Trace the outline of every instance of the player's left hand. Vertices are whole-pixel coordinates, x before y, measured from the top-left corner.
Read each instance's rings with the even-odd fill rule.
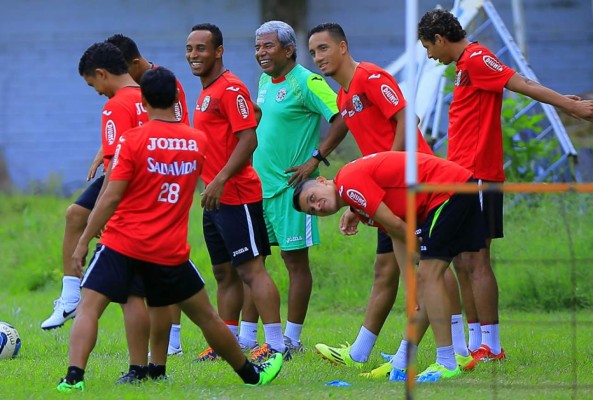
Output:
[[[218,210],[220,207],[220,200],[224,187],[224,183],[215,177],[207,186],[202,193],[201,205],[204,209],[209,211],[214,210]]]
[[[286,173],[294,172],[292,176],[289,179],[287,185],[294,187],[299,183],[309,178],[310,176],[315,170],[319,164],[319,161],[314,158],[310,158],[307,162],[299,166],[291,167],[284,171]]]

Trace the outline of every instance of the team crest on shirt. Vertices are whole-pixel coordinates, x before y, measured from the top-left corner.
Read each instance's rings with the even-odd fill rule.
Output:
[[[381,85],[381,92],[386,100],[396,106],[399,104],[399,98],[393,88],[386,84],[382,84],[384,85]]]
[[[179,102],[177,103],[176,103],[174,108],[175,116],[175,117],[177,121],[181,121],[183,112],[181,103]]]
[[[365,207],[367,206],[367,201],[363,194],[358,191],[354,189],[348,189],[346,192],[347,197],[357,204],[364,208]]]
[[[203,100],[200,110],[203,112],[205,112],[207,109],[209,105],[210,101],[210,96],[206,96]]]
[[[279,102],[283,101],[286,97],[287,93],[286,88],[282,87],[277,93],[275,98],[277,102]]]
[[[360,112],[364,109],[363,104],[358,95],[354,95],[352,98],[352,103],[353,107],[356,112]]]
[[[239,94],[236,99],[236,103],[237,109],[242,118],[245,119],[249,116],[249,110],[247,102],[243,95]]]
[[[462,76],[462,70],[459,70],[456,74],[456,76],[454,82],[454,86],[460,86],[460,84]]]
[[[502,72],[503,68],[501,64],[493,57],[489,55],[484,55],[482,58],[486,66],[487,66],[491,69],[497,72]]]
[[[117,135],[116,126],[113,120],[108,120],[105,125],[105,137],[108,144],[111,145],[115,142],[115,139]]]
[[[113,158],[113,162],[112,169],[113,169],[118,165],[119,157],[120,152],[122,144],[120,143],[116,146],[115,152]],[[124,142],[123,141],[123,136],[121,139],[120,137],[120,142]]]

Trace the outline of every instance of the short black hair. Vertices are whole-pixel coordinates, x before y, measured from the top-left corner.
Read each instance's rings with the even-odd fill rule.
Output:
[[[223,45],[223,36],[221,31],[218,26],[210,23],[200,23],[202,24],[197,24],[192,27],[192,32],[195,31],[202,30],[209,31],[212,35],[212,41],[215,49]]]
[[[418,35],[419,39],[435,43],[435,36],[437,33],[451,42],[458,42],[466,37],[466,32],[461,26],[457,18],[449,11],[441,9],[434,9],[424,14],[418,25]]]
[[[343,41],[348,45],[348,41],[345,33],[342,27],[337,23],[329,22],[319,24],[311,29],[308,34],[309,39],[313,34],[323,32],[328,32],[330,36],[338,41]]]
[[[300,182],[295,188],[293,194],[293,207],[296,211],[303,212],[307,213],[307,211],[301,209],[300,202],[300,197],[302,193],[302,191],[310,186],[314,185],[317,181],[318,180],[314,178],[310,178]]]
[[[141,57],[139,50],[136,43],[130,38],[121,34],[115,34],[106,39],[106,42],[110,43],[118,47],[123,54],[125,60],[129,65],[133,60]]]
[[[298,183],[294,190],[292,199],[293,207],[296,211],[303,212],[302,208],[301,210],[299,199],[304,187],[305,183],[312,179],[307,179],[309,180],[305,180]]]
[[[95,76],[95,70],[98,68],[105,69],[110,73],[116,75],[122,75],[128,72],[128,66],[121,51],[117,47],[110,43],[104,42],[98,42],[90,46],[84,53],[79,62],[78,71],[81,76]]]
[[[159,109],[167,109],[173,106],[176,100],[177,88],[177,81],[175,75],[169,70],[163,67],[158,67],[156,68],[147,70],[142,76],[139,83],[142,95],[151,107]]]

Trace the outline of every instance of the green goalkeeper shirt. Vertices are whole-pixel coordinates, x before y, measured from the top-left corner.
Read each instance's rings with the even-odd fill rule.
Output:
[[[285,169],[303,164],[311,158],[312,151],[318,147],[320,120],[322,116],[328,121],[339,112],[336,103],[337,96],[324,78],[298,64],[284,77],[275,79],[264,73],[260,77],[257,102],[262,111],[262,117],[257,128],[258,146],[253,155],[253,164],[262,182],[264,198],[271,198],[288,188],[287,183],[291,173],[285,173]],[[320,175],[317,169],[311,177]]]

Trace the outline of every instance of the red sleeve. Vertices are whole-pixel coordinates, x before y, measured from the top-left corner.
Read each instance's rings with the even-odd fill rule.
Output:
[[[134,120],[127,109],[117,102],[108,102],[105,106],[102,113],[102,129],[103,133],[102,138],[103,154],[105,161],[113,157],[120,135],[130,129],[135,127],[133,119]]]
[[[406,102],[402,92],[395,80],[384,72],[380,73],[374,73],[368,76],[366,84],[364,86],[367,97],[376,105],[384,116],[389,119],[406,106]]]
[[[506,84],[515,72],[513,69],[508,67],[502,63],[492,54],[483,50],[478,50],[469,54],[466,67],[470,76],[472,85],[483,90],[495,92],[501,92],[504,88]]]
[[[352,171],[344,176],[337,176],[336,179],[341,197],[353,208],[361,211],[364,217],[372,219],[378,207],[382,201],[385,195],[385,191],[379,186],[371,176],[361,171]]]
[[[175,106],[175,110],[176,116],[179,120],[189,126],[190,125],[188,109],[187,108],[186,98],[184,90],[180,82],[177,80],[177,87],[179,91],[179,96],[178,101]]]
[[[232,85],[226,88],[221,98],[221,110],[225,115],[230,124],[232,132],[235,133],[247,129],[257,127],[253,105],[248,91],[244,86]]]
[[[132,146],[133,148],[132,140],[128,140],[123,136],[119,138],[117,146],[115,148],[115,153],[113,157],[113,163],[110,180],[125,181],[131,180],[134,175],[135,168]]]

